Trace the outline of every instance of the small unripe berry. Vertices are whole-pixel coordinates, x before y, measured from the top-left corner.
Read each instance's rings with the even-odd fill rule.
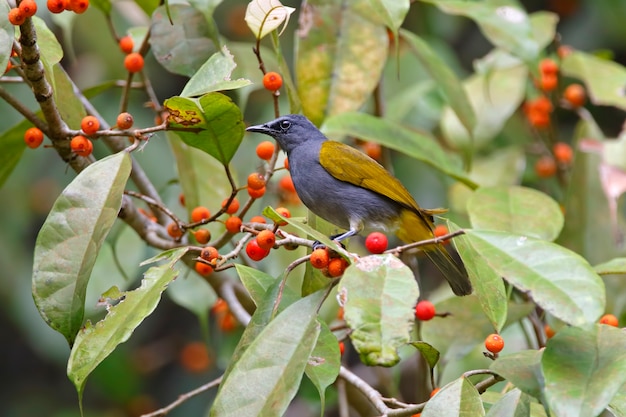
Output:
[[[210,218],[210,212],[207,207],[201,206],[197,206],[192,210],[191,215],[191,221],[195,223]]]
[[[367,237],[365,241],[365,246],[368,251],[373,254],[381,254],[387,249],[388,241],[387,237],[383,233],[377,232],[371,232]]]
[[[241,228],[242,222],[241,218],[240,218],[236,216],[231,216],[225,221],[225,225],[226,229],[229,233],[237,233],[239,232]]]
[[[418,302],[415,308],[415,314],[416,318],[422,321],[429,321],[435,316],[436,312],[435,307],[433,303],[427,300],[423,300]]]
[[[270,250],[275,245],[276,239],[275,233],[270,230],[262,230],[256,237],[256,242],[260,248],[266,250]]]
[[[81,128],[85,134],[90,135],[91,135],[97,132],[100,128],[100,123],[98,119],[94,116],[88,115],[83,118],[81,122]]]
[[[498,353],[503,349],[504,345],[504,341],[502,337],[500,335],[496,334],[490,334],[485,340],[485,346],[488,351],[492,353]]]
[[[252,239],[247,243],[246,248],[246,253],[251,259],[255,261],[259,261],[266,257],[269,254],[270,250],[261,248],[258,243],[256,239]]]
[[[85,157],[89,156],[93,150],[93,145],[91,141],[86,137],[81,135],[76,135],[78,136],[73,137],[70,143],[70,146],[73,152],[74,152],[78,155]]]
[[[311,253],[310,262],[313,267],[317,269],[322,269],[328,267],[330,259],[328,251],[326,248],[318,248]]]
[[[256,153],[259,158],[265,160],[270,160],[273,155],[275,151],[275,146],[273,142],[268,141],[264,141],[260,143],[259,143],[256,148]]]
[[[141,71],[144,66],[144,59],[142,55],[138,53],[134,52],[127,55],[124,60],[124,65],[127,70],[131,73],[135,73]]]
[[[238,200],[236,199],[238,198],[233,198],[233,199],[228,206],[227,208],[225,204],[228,204],[229,198],[227,198],[222,201],[222,208],[225,208],[225,212],[228,214],[232,214],[236,213],[239,209],[240,205]]]
[[[134,42],[132,37],[130,36],[125,36],[121,38],[119,42],[119,46],[122,52],[126,54],[128,54],[132,52],[134,47]]]
[[[30,127],[32,128],[27,129],[24,135],[24,140],[27,146],[33,149],[38,148],[42,144],[44,137],[43,132],[39,129],[35,127]]]
[[[269,72],[264,75],[263,80],[263,84],[266,89],[273,92],[278,90],[282,87],[283,81],[281,75],[275,72]]]
[[[118,115],[116,122],[118,128],[122,130],[130,129],[133,125],[134,121],[133,116],[129,113],[127,112],[123,112]]]

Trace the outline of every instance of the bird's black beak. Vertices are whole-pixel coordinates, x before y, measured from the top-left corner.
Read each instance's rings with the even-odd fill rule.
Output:
[[[261,125],[257,125],[249,126],[250,127],[246,128],[246,131],[253,132],[261,133],[266,134],[270,134],[268,133],[272,130],[265,124]]]

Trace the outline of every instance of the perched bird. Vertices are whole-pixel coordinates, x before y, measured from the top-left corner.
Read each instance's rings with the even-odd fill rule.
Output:
[[[421,209],[406,188],[380,164],[365,154],[343,143],[329,140],[305,116],[292,114],[280,117],[265,124],[247,127],[248,131],[262,133],[273,137],[287,154],[291,175],[297,194],[305,206],[318,216],[348,231],[333,238],[339,241],[365,231],[375,230],[392,231],[404,242],[410,243],[433,238],[433,215],[444,211]],[[456,295],[468,295],[473,290],[465,268],[454,260],[441,244],[433,244],[422,247],[425,253],[441,271]]]

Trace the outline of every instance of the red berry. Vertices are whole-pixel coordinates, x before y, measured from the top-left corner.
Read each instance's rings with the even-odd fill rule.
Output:
[[[83,118],[81,122],[81,128],[86,135],[91,135],[97,132],[100,128],[100,123],[98,119],[94,116],[88,115]]]
[[[264,141],[260,143],[259,143],[256,148],[256,153],[259,158],[265,160],[270,160],[273,155],[275,151],[275,146],[273,142],[268,141]]]
[[[388,240],[386,236],[382,233],[378,232],[371,232],[367,237],[365,241],[365,245],[368,251],[373,254],[380,254],[384,252],[387,248],[388,244]]]
[[[268,255],[270,251],[266,249],[261,248],[257,242],[256,239],[252,239],[247,243],[246,248],[246,253],[252,260],[256,261],[260,261]]]
[[[427,300],[423,300],[418,302],[415,308],[415,314],[416,318],[422,321],[429,321],[434,317],[436,312],[435,307],[433,303]]]
[[[130,54],[133,50],[134,46],[134,42],[132,37],[130,36],[125,36],[121,38],[119,42],[119,46],[122,52],[126,54]]]
[[[116,122],[118,128],[122,130],[130,129],[133,125],[134,121],[133,116],[129,113],[127,112],[123,112],[118,115]]]
[[[488,351],[492,353],[498,353],[503,349],[504,345],[504,341],[502,337],[500,335],[496,334],[490,334],[485,340],[485,346]]]
[[[39,129],[35,127],[30,127],[32,128],[27,129],[24,135],[24,140],[27,146],[33,149],[38,148],[42,144],[44,137],[43,132]]]
[[[263,80],[263,84],[266,89],[272,92],[278,90],[282,87],[283,81],[281,75],[275,72],[269,72],[264,75]]]
[[[124,60],[124,65],[127,70],[131,73],[135,73],[141,71],[144,66],[144,59],[142,55],[138,53],[134,52],[127,55]]]

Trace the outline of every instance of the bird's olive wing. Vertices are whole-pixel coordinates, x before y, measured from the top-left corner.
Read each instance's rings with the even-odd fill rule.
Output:
[[[325,141],[322,145],[320,152],[320,165],[334,177],[338,179],[375,192],[385,196],[408,208],[419,211],[419,207],[411,195],[399,180],[389,173],[385,168],[363,153],[343,143],[334,141]]]

